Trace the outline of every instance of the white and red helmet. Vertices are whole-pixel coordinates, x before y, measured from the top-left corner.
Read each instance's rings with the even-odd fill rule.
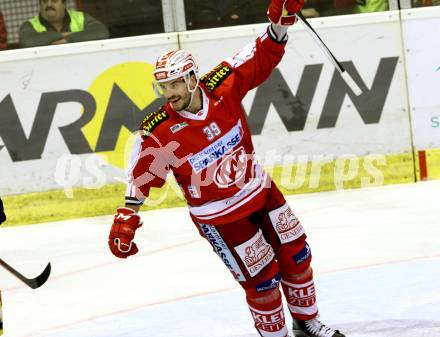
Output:
[[[163,54],[157,59],[154,72],[154,77],[157,82],[163,82],[172,80],[183,77],[190,77],[184,75],[188,75],[193,71],[198,80],[198,67],[193,57],[190,53],[183,50],[176,50],[174,51],[169,51]]]

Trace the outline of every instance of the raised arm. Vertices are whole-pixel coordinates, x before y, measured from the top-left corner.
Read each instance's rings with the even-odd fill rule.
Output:
[[[234,75],[234,85],[240,98],[244,97],[248,91],[256,87],[269,77],[274,68],[278,65],[282,58],[287,40],[287,30],[289,26],[296,23],[296,18],[294,14],[300,10],[304,4],[304,0],[272,0],[268,8],[268,17],[271,23],[263,33],[253,42],[244,47],[243,49],[232,57],[225,59],[226,63],[233,68]]]

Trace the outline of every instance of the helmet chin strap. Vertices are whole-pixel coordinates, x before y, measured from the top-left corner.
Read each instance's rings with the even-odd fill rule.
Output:
[[[196,91],[199,85],[199,79],[196,75],[197,81],[195,87],[193,88],[190,87],[190,74],[185,74],[184,76],[184,80],[187,86],[188,91],[191,93],[191,97],[189,102],[187,106],[181,110],[185,110],[189,108],[187,107],[190,107],[193,101],[195,94]]]

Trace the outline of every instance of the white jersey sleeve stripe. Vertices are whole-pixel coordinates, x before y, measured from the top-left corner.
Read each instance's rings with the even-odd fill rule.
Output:
[[[133,183],[134,178],[133,175],[133,171],[139,161],[142,149],[142,139],[140,135],[137,135],[134,142],[132,151],[131,152],[129,165],[127,170],[128,182],[126,190],[125,202],[126,204],[139,205],[143,203],[143,200],[141,200],[136,197],[136,187]]]
[[[140,135],[137,135],[134,142],[133,147],[131,152],[129,165],[127,171],[128,175],[131,179],[133,170],[139,160],[142,148],[142,139]]]

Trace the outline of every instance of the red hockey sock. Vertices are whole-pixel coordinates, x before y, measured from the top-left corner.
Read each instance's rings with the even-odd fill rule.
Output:
[[[253,293],[251,296],[248,292],[247,300],[252,316],[255,322],[255,326],[262,337],[288,337],[288,332],[285,323],[285,319],[281,297],[281,294],[278,288],[276,288],[261,294]]]
[[[311,319],[317,316],[318,312],[318,308],[316,302],[316,297],[314,283],[313,279],[303,283],[293,283],[282,280],[282,286],[288,305],[289,310],[293,318],[301,320],[306,320]]]

